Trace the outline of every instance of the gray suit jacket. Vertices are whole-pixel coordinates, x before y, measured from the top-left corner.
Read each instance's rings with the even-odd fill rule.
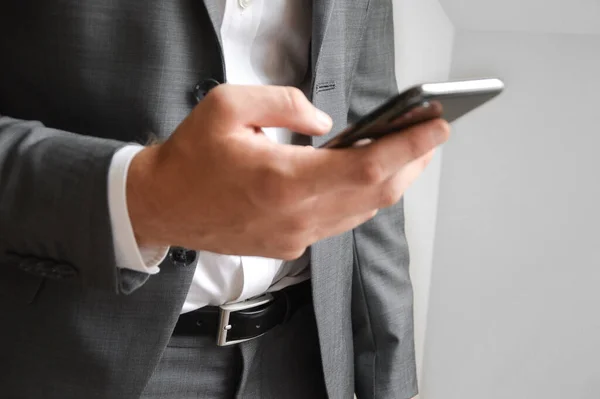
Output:
[[[136,398],[141,393],[169,338],[194,272],[193,268],[178,268],[165,262],[159,275],[151,276],[116,268],[107,205],[107,172],[113,153],[128,142],[145,142],[150,132],[165,138],[192,109],[191,88],[205,77],[224,81],[218,33],[222,16],[218,0],[137,1],[129,0],[49,0],[42,2],[4,0],[0,17],[0,316],[0,385],[3,397],[46,398]],[[317,243],[312,249],[312,273],[314,305],[327,392],[330,398],[349,398],[355,390],[359,398],[410,398],[416,393],[411,290],[402,205],[397,204],[355,230]],[[309,93],[315,105],[332,115],[335,133],[396,93],[391,0],[315,0],[311,57],[312,82]],[[314,139],[315,145],[327,140],[328,136]]]

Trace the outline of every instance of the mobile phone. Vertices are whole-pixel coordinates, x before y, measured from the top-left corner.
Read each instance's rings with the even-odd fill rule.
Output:
[[[434,119],[439,118],[452,122],[500,94],[504,88],[504,83],[498,78],[421,84],[411,88],[394,97],[347,128],[330,140],[320,146],[322,148],[340,148],[349,147],[362,140],[367,139],[375,140],[388,134],[401,131],[411,126]]]

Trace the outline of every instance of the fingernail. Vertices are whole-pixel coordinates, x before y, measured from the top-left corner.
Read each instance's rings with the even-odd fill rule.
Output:
[[[318,109],[316,109],[316,119],[319,125],[324,128],[331,128],[332,124],[332,120],[330,116],[324,112]]]

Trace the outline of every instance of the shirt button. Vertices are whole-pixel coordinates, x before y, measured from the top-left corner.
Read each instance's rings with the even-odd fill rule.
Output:
[[[251,5],[252,1],[253,0],[238,0],[238,3],[241,8],[244,9]]]
[[[169,253],[172,262],[177,266],[183,267],[191,265],[195,261],[197,256],[196,251],[190,250],[180,247],[172,247]]]

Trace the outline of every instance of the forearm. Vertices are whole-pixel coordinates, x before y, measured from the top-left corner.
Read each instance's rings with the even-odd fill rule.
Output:
[[[18,120],[0,114],[0,257],[7,260],[2,267],[18,267],[21,260],[37,258],[70,268],[75,273],[69,278],[78,280],[84,285],[120,291],[122,280],[116,268],[107,198],[107,176],[110,163],[114,153],[125,143],[80,135],[45,127],[39,122]],[[40,274],[41,270],[34,269],[29,272]],[[57,277],[49,273],[48,278]]]
[[[130,215],[136,209],[134,201],[138,199],[127,195],[127,187],[131,185],[129,175],[132,160],[145,148],[139,145],[128,145],[118,150],[112,158],[108,175],[108,198],[113,240],[117,268],[127,269],[147,274],[157,274],[160,270],[158,266],[165,258],[169,249],[168,245],[146,245],[136,238]],[[153,215],[145,215],[149,218]]]

